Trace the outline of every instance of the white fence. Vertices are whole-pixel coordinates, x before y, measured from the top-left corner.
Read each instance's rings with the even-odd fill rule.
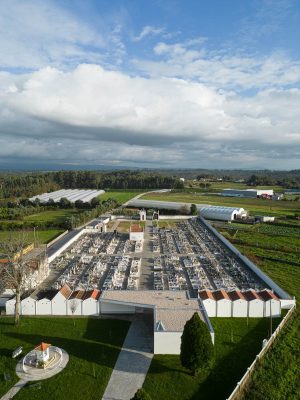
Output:
[[[291,308],[276,329],[270,338],[260,352],[255,358],[252,364],[248,367],[246,372],[243,376],[241,380],[237,384],[237,385],[231,394],[226,400],[237,400],[244,389],[258,363],[267,352],[270,348],[276,338],[293,313],[296,309],[296,304]]]

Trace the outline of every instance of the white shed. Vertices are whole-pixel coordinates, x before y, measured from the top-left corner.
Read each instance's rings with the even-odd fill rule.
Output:
[[[211,291],[209,290],[204,289],[199,292],[199,297],[201,300],[204,306],[207,313],[208,317],[216,317],[216,301]]]
[[[227,293],[232,302],[232,317],[247,317],[248,311],[248,305],[247,301],[243,295],[239,290],[234,290]]]
[[[143,241],[144,239],[144,228],[137,224],[132,224],[130,227],[130,240],[133,241]]]
[[[221,289],[220,289],[213,292],[212,291],[213,296],[216,301],[216,316],[219,317],[231,317],[231,312],[232,302],[225,290]]]
[[[67,315],[67,300],[70,296],[71,294],[71,290],[70,288],[66,283],[57,293],[53,298],[52,301],[52,314],[55,315]]]
[[[263,317],[264,315],[264,302],[258,294],[252,289],[249,290],[242,293],[248,302],[248,316],[251,317]]]
[[[85,293],[85,291],[83,290],[75,290],[70,296],[67,301],[67,314],[70,315],[82,315],[82,304],[83,300],[82,299]]]
[[[99,300],[101,293],[99,290],[95,290],[86,291],[83,296],[82,299],[82,315],[99,315]]]
[[[271,291],[266,289],[265,290],[258,292],[258,294],[264,301],[264,316],[268,318],[271,314],[273,317],[280,317],[281,315],[281,306],[279,298]]]
[[[14,315],[15,311],[15,305],[16,301],[15,297],[10,298],[12,299],[7,300],[5,304],[6,310],[6,315]]]
[[[58,292],[53,290],[42,294],[41,297],[39,297],[36,303],[36,314],[39,315],[52,315],[52,300],[55,296],[57,293]]]
[[[33,298],[29,296],[21,300],[21,314],[24,315],[36,315],[36,300]]]

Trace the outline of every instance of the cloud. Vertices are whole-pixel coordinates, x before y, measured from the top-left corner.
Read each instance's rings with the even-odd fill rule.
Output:
[[[164,28],[160,28],[147,25],[146,27],[145,25],[139,35],[132,37],[132,41],[135,42],[139,42],[145,38],[147,36],[155,36],[163,33],[165,30]]]
[[[300,88],[267,88],[250,97],[243,97],[233,91],[219,90],[205,84],[183,79],[133,77],[117,71],[110,71],[96,65],[83,64],[69,71],[48,67],[35,72],[19,75],[0,73],[0,158],[24,158],[71,163],[171,166],[250,167],[269,167],[296,166],[299,158],[300,134]]]

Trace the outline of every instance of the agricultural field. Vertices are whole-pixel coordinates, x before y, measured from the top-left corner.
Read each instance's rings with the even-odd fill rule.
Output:
[[[208,182],[194,181],[189,180],[185,181],[185,188],[200,188],[200,190],[205,190],[199,186],[204,183],[210,184],[208,191],[215,192],[219,192],[224,189],[243,189],[241,190],[250,189],[272,189],[277,193],[282,193],[285,189],[280,186],[273,185],[271,186],[266,186],[268,185],[260,186],[250,186],[240,182]]]
[[[64,222],[66,218],[70,217],[77,214],[81,212],[81,210],[71,209],[60,209],[56,210],[51,210],[43,211],[39,213],[24,217],[23,220],[29,222],[36,223],[37,225],[39,224],[54,223],[52,224],[58,225]]]
[[[272,226],[260,224],[258,228],[259,233],[253,231],[250,235],[245,235],[238,233],[237,238],[242,237],[244,244],[237,244],[234,238],[229,235],[227,237],[240,251],[251,259],[270,277],[291,295],[296,296],[296,300],[300,302],[300,294],[299,290],[300,286],[300,242],[299,235],[300,227],[291,227],[292,230],[286,228],[286,231],[282,230],[282,226],[272,225]],[[274,347],[263,360],[253,376],[248,388],[244,394],[243,400],[255,400],[259,399],[270,400],[279,400],[286,399],[291,400],[300,399],[300,380],[296,378],[299,374],[300,356],[299,350],[300,346],[300,313],[297,311],[292,321],[290,321],[281,334]],[[273,250],[265,247],[267,241],[267,246],[271,246],[281,250]],[[261,233],[262,230],[268,231],[272,227],[271,233]],[[299,264],[291,264],[294,262]]]
[[[213,367],[210,371],[200,374],[196,377],[191,376],[190,373],[181,366],[179,356],[175,355],[156,355],[153,359],[143,387],[153,399],[177,400],[200,400],[204,399],[223,400],[231,393],[238,381],[252,362],[255,356],[261,349],[262,340],[270,335],[270,322],[268,319],[250,318],[248,321],[244,318],[211,318],[216,337],[215,350],[215,362]],[[273,319],[274,327],[280,322],[280,319]]]
[[[39,389],[29,384],[13,398],[17,400],[45,400],[54,399],[67,400],[80,398],[87,400],[97,400],[102,397],[126,334],[129,326],[129,322],[112,320],[85,318],[32,318],[22,317],[21,326],[17,329],[13,324],[13,318],[3,317],[0,320],[0,372],[10,374],[11,381],[0,380],[0,397],[18,380],[15,374],[15,368],[17,361],[11,358],[11,352],[17,347],[22,345],[25,353],[31,350],[42,341],[61,347],[69,353],[70,359],[68,365],[61,373],[50,379],[41,381],[41,388]]]
[[[300,202],[288,201],[276,201],[260,199],[248,199],[242,198],[224,197],[216,195],[208,195],[200,193],[190,193],[170,192],[168,193],[154,193],[148,194],[142,197],[143,200],[152,200],[167,201],[182,202],[200,204],[206,204],[233,207],[242,207],[251,212],[251,214],[277,216],[294,216],[295,214],[300,212]]]

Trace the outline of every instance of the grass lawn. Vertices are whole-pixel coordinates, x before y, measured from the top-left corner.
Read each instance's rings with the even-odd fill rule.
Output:
[[[50,229],[46,230],[37,230],[36,233],[36,239],[37,237],[39,243],[41,244],[45,244],[49,242],[62,233],[64,231],[61,229]],[[8,240],[12,237],[19,235],[17,234],[22,234],[23,231],[0,231],[0,249],[1,247],[1,242]],[[34,241],[34,234],[32,230],[25,230],[25,239],[28,244],[33,243]]]
[[[0,397],[13,385],[17,378],[14,372],[17,361],[11,358],[11,353],[17,346],[22,345],[25,353],[29,351],[41,341],[44,341],[63,348],[69,353],[70,359],[68,365],[61,373],[50,379],[41,381],[41,389],[25,387],[13,398],[17,400],[70,400],[74,399],[97,400],[101,398],[105,389],[129,326],[128,322],[124,321],[83,318],[74,319],[75,327],[72,318],[22,318],[20,328],[15,327],[11,318],[1,317],[0,322],[0,371],[9,372],[12,378],[11,382],[5,382],[1,376],[0,383]]]
[[[122,221],[118,224],[117,229],[117,231],[121,233],[129,233],[130,227],[132,224],[135,225],[139,224],[138,225],[143,227],[145,226],[145,222],[143,221],[131,221],[133,222],[126,221]]]
[[[256,370],[244,395],[241,399],[246,400],[293,400],[300,399],[300,381],[299,376],[300,354],[300,314],[298,310],[293,318],[282,332],[274,347],[263,359],[260,365]],[[246,245],[236,245],[241,251],[249,257],[255,257],[255,262],[262,270],[291,295],[295,296],[298,302],[300,299],[300,269],[299,265],[291,265],[289,261],[299,261],[299,253],[297,254],[292,249],[289,251],[290,242],[297,243],[298,253],[299,251],[299,233],[292,228],[292,230],[286,230],[286,237],[283,230],[278,229],[282,236],[273,237],[273,244],[276,244],[281,249],[283,245],[286,251],[277,252],[264,248],[265,242],[258,241],[258,247],[251,247],[253,237],[249,236],[243,236]],[[282,261],[269,260],[264,257],[273,257],[280,258]],[[264,232],[265,240],[268,240],[268,236]],[[276,232],[276,226],[274,226],[272,231]]]
[[[104,194],[99,197],[100,200],[103,201],[107,200],[109,198],[113,198],[117,200],[120,204],[122,204],[128,201],[136,196],[140,193],[143,193],[147,191],[146,189],[144,190],[139,190],[133,191],[135,190],[129,191],[108,191]]]
[[[51,210],[43,211],[39,213],[24,217],[23,220],[29,222],[34,222],[38,225],[40,223],[52,222],[56,224],[59,224],[64,222],[66,218],[78,213],[82,211],[74,209],[59,209],[57,210]]]
[[[179,356],[175,355],[156,355],[153,360],[144,385],[144,388],[153,399],[176,400],[199,400],[203,399],[224,400],[232,391],[236,384],[253,360],[256,354],[260,351],[263,339],[269,335],[269,319],[249,318],[247,327],[247,318],[210,318],[216,334],[215,351],[215,364],[210,373],[200,375],[194,379],[185,369],[181,367]],[[280,322],[280,319],[273,319],[273,327]]]
[[[249,186],[243,183],[225,182],[206,182],[212,185],[207,189],[210,191],[220,191],[223,189],[229,189],[227,188],[234,189],[273,189],[275,193],[276,192],[282,193],[285,189],[279,186],[274,186],[276,185],[270,186],[265,185],[263,186]],[[192,188],[190,186],[198,188],[200,186],[199,185],[204,182],[185,181],[185,187],[188,189]]]
[[[254,214],[260,214],[278,216],[293,215],[300,210],[300,202],[279,201],[275,201],[259,199],[248,199],[242,198],[224,197],[216,195],[207,195],[200,193],[187,193],[171,192],[169,193],[154,193],[148,194],[142,197],[143,200],[152,200],[167,201],[182,202],[200,204],[205,204],[234,207],[242,207]]]

